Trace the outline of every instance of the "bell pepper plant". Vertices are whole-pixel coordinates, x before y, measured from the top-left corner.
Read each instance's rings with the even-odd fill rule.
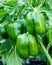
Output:
[[[2,61],[3,65],[52,65],[52,0],[2,0],[0,3],[0,56],[2,59]]]

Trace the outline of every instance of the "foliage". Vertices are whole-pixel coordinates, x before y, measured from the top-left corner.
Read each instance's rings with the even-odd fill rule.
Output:
[[[7,65],[22,65],[22,62],[24,59],[20,57],[21,56],[17,53],[16,52],[16,41],[19,34],[23,35],[24,33],[28,33],[35,37],[35,39],[37,43],[39,49],[38,52],[39,50],[38,54],[43,55],[41,56],[46,55],[47,63],[49,60],[49,64],[52,65],[52,52],[48,49],[50,49],[51,46],[52,48],[52,0],[22,0],[21,2],[18,0],[2,0],[0,4],[0,56],[2,56],[2,60],[4,65],[6,64]],[[31,57],[30,55],[28,58],[28,60],[30,56]],[[22,40],[18,41],[21,43],[20,41]],[[28,40],[30,39],[29,37]],[[43,51],[44,53],[41,52]],[[39,46],[40,44],[40,48]],[[24,54],[23,52],[22,54]],[[35,55],[34,57],[36,57]],[[29,53],[29,50],[28,51]]]

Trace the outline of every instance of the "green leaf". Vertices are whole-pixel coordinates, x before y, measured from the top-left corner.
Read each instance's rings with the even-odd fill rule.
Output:
[[[52,19],[52,9],[48,8],[48,9],[45,7],[43,7],[39,9],[41,11],[39,12],[44,12],[49,19]]]
[[[13,10],[16,10],[16,7],[12,7],[4,5],[0,5],[0,18],[2,18],[6,16],[6,15],[11,13],[15,11]]]
[[[46,0],[47,3],[52,10],[52,0]]]
[[[1,41],[0,39],[0,53],[1,55],[5,53],[9,52],[9,50],[10,50],[12,46],[11,47],[11,43],[8,38],[6,41],[6,39],[2,39]]]
[[[13,5],[17,4],[18,0],[2,0],[4,1],[3,4],[9,6],[15,6]]]
[[[22,65],[21,60],[21,58],[17,55],[16,54],[16,50],[14,48],[10,55],[4,56],[2,57],[3,63],[3,64],[10,65]]]
[[[0,18],[5,16],[6,15],[6,11],[5,10],[0,8]]]

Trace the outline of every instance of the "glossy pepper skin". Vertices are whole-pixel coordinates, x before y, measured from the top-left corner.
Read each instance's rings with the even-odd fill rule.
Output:
[[[34,11],[28,13],[26,17],[26,24],[27,30],[29,33],[33,33],[35,31],[40,34],[45,33],[45,23],[44,19],[43,14],[39,12],[35,9],[34,10]]]
[[[50,21],[49,19],[48,26],[48,36],[49,42],[52,42],[52,18]]]
[[[10,37],[15,40],[18,35],[19,34],[20,34],[21,25],[16,21],[14,22],[10,22],[6,25],[6,29],[7,33],[9,36]]]
[[[30,56],[36,56],[38,53],[38,49],[37,44],[35,39],[32,35],[28,33],[26,33],[19,35],[17,38],[16,44],[16,48],[17,52],[21,58],[26,59]]]
[[[16,21],[10,22],[5,26],[7,33],[9,36],[10,37],[15,40],[16,40],[16,39],[18,35],[23,33],[26,32],[26,24],[24,19],[17,19]]]

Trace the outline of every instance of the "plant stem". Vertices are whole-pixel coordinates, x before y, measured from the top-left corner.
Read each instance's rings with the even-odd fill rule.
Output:
[[[52,65],[52,59],[48,52],[43,44],[44,43],[40,43],[43,50],[50,64],[51,65]]]

